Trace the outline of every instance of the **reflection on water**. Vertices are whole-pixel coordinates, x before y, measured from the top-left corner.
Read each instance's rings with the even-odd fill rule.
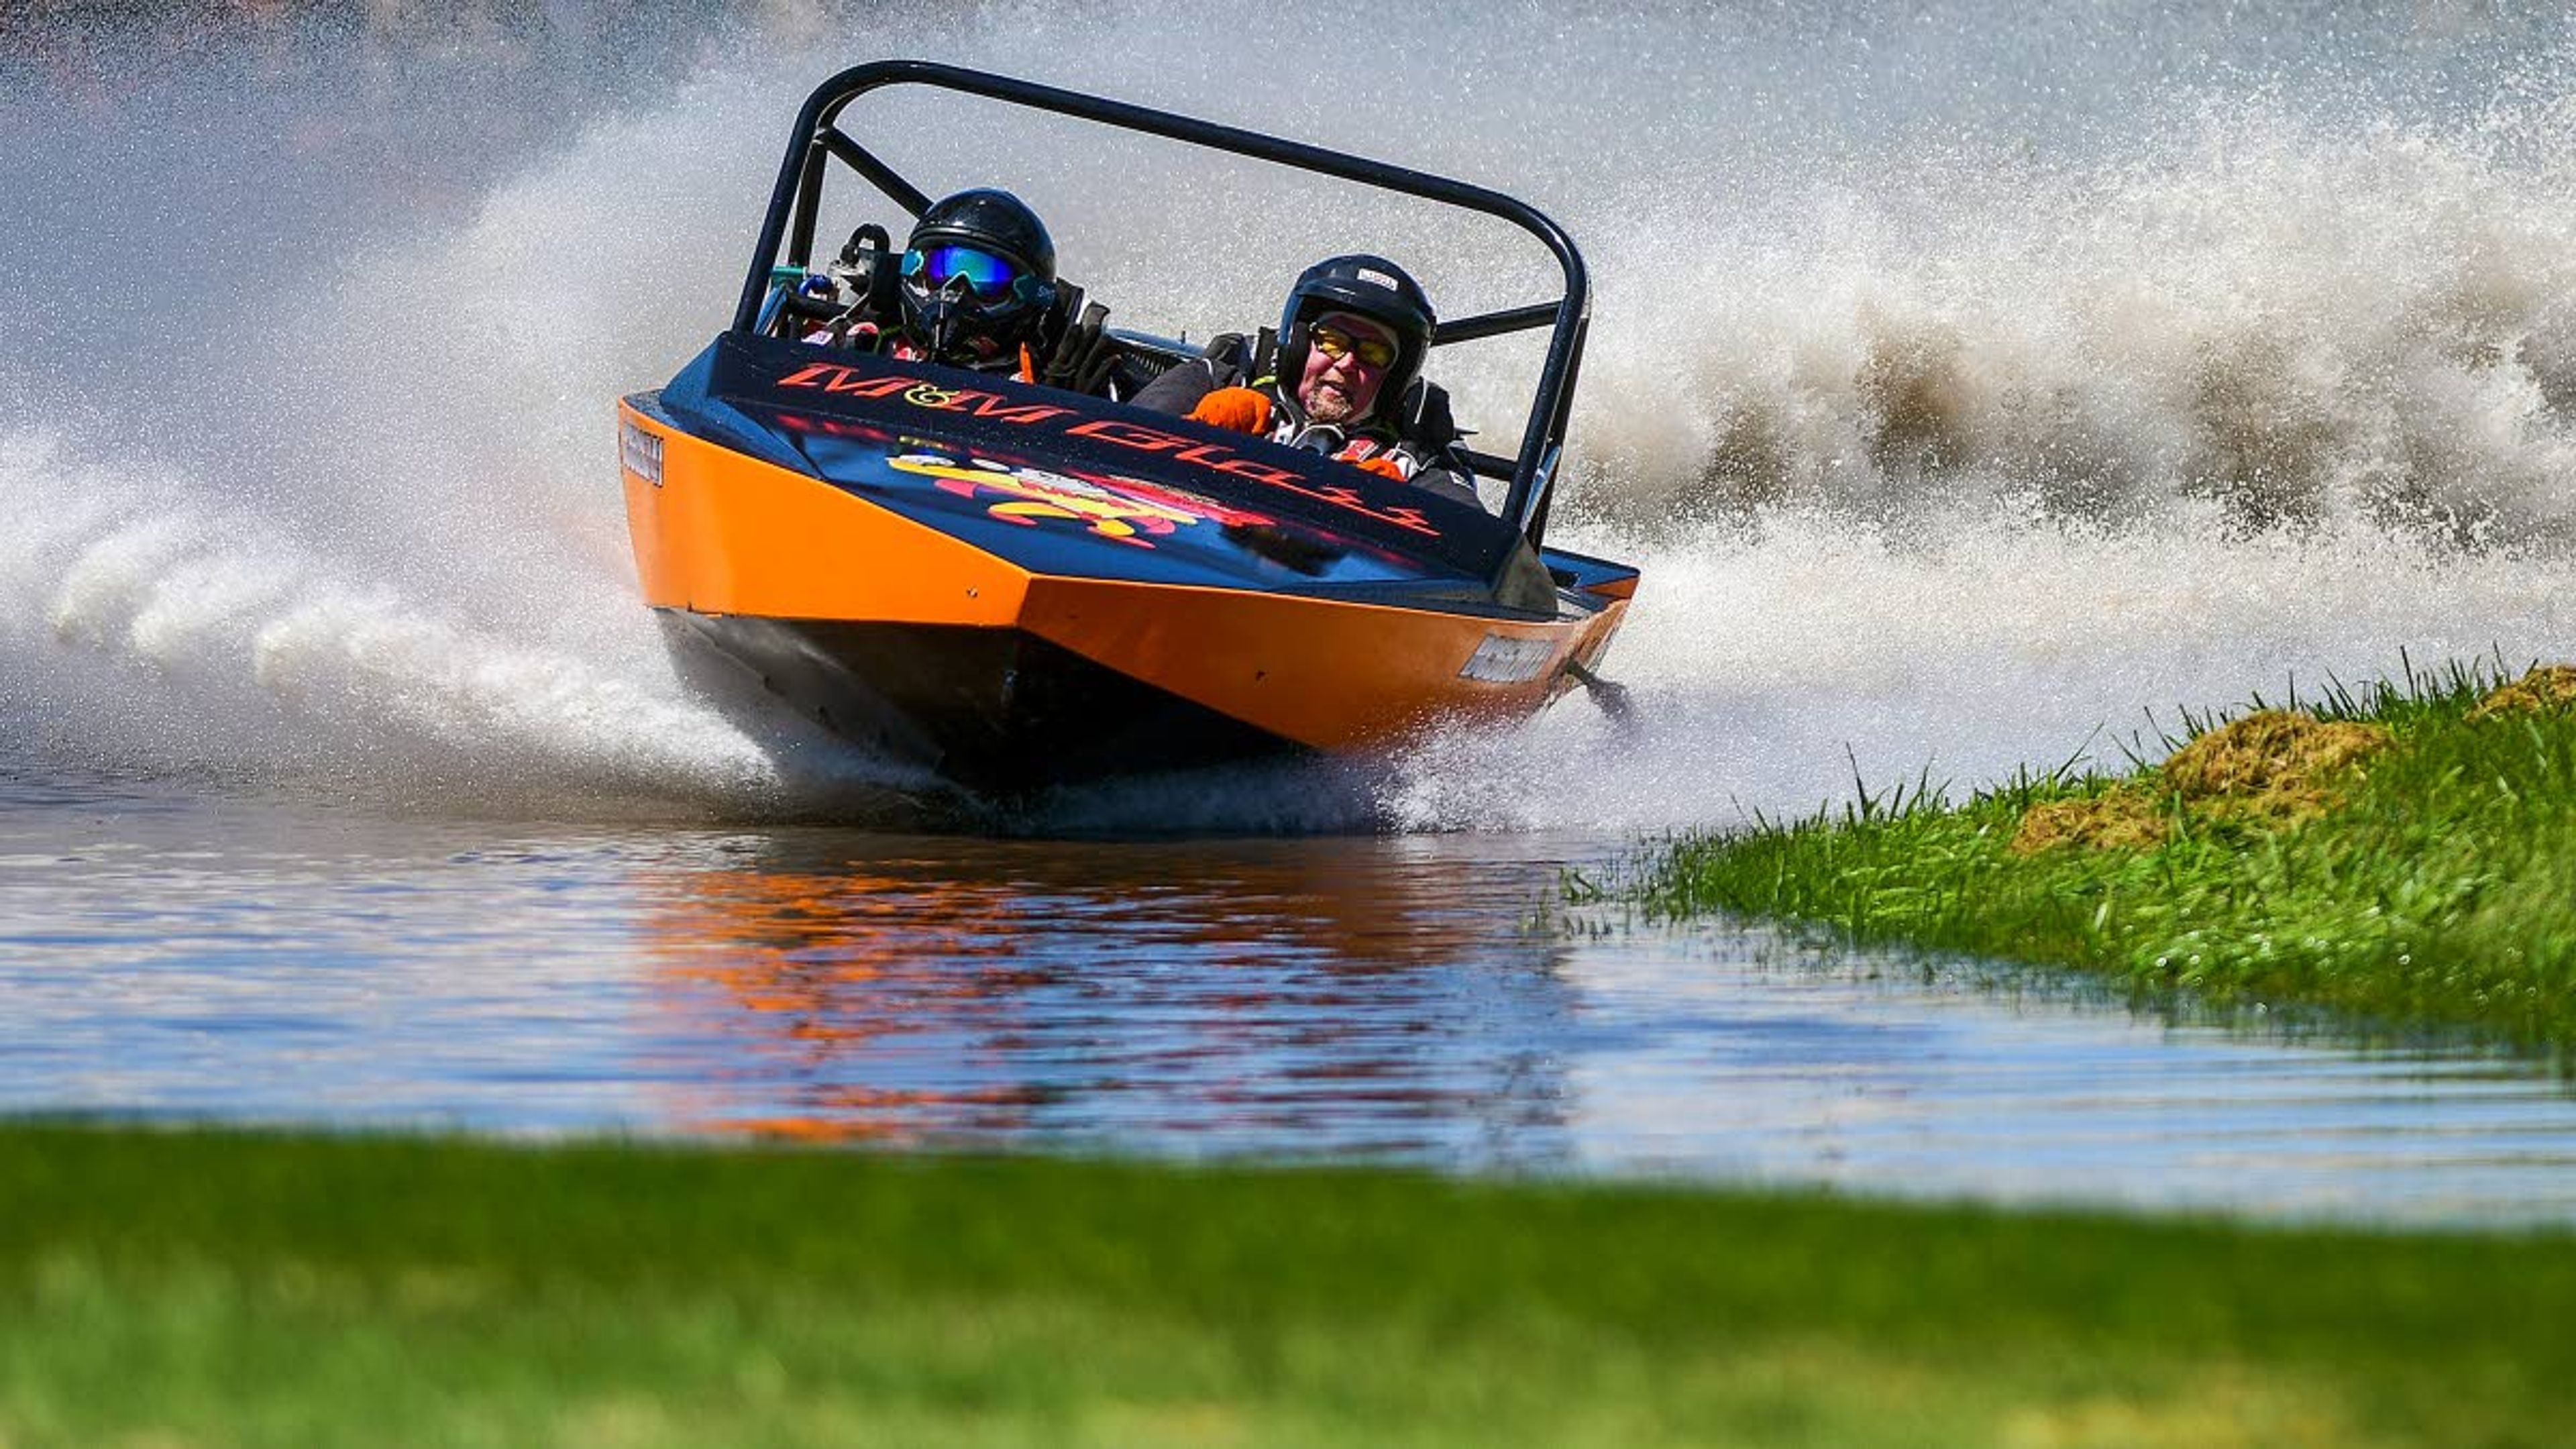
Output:
[[[1135,842],[908,838],[829,829],[552,828],[375,818],[320,805],[192,795],[154,786],[0,781],[0,1111],[69,1110],[339,1124],[431,1124],[500,1132],[637,1131],[996,1149],[1405,1162],[1461,1170],[1836,1184],[1873,1192],[2122,1202],[2391,1220],[2576,1222],[2576,1099],[2545,1071],[2470,1053],[2374,1051],[2153,1018],[2063,989],[1982,987],[1737,929],[1565,931],[1547,918],[1561,864],[1596,864],[1625,850],[1618,840],[1508,836]]]
[[[718,868],[649,873],[642,881],[648,964],[670,985],[674,1026],[722,1059],[721,1071],[675,1084],[672,1116],[688,1126],[926,1142],[1170,1137],[1192,1152],[1396,1154],[1463,1161],[1540,1160],[1561,1152],[1560,1083],[1543,1045],[1572,1005],[1553,973],[1554,939],[1524,920],[1554,882],[1545,863],[1504,859],[1467,871],[1440,846],[1366,840],[1155,844],[898,841],[810,833],[744,843]]]

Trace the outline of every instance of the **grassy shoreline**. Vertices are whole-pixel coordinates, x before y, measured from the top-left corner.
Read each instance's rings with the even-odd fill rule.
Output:
[[[2576,1236],[2379,1233],[1856,1202],[1819,1195],[1479,1182],[1359,1170],[1268,1171],[593,1145],[534,1148],[429,1139],[304,1137],[26,1125],[0,1128],[0,1444],[969,1444],[2545,1445],[2576,1415],[2576,1344],[2543,1328],[2576,1310]]]
[[[2382,1029],[2458,1028],[2562,1056],[2576,1046],[2576,671],[2558,665],[2507,683],[2466,670],[2331,695],[2308,708],[2202,721],[2170,759],[2121,774],[2030,774],[1956,804],[1936,792],[1870,798],[1837,814],[1683,839],[1649,861],[1629,893],[1660,914],[1745,913],[1820,925],[1846,936],[2096,972],[2150,993],[2185,988],[2216,1004],[2271,1002],[2326,1007]]]

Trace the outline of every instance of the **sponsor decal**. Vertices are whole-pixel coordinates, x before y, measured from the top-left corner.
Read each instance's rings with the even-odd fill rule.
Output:
[[[1492,684],[1516,684],[1534,678],[1545,668],[1555,651],[1555,642],[1547,638],[1521,638],[1498,633],[1489,633],[1458,672],[1460,678]]]
[[[900,471],[936,479],[939,489],[964,498],[994,497],[985,510],[995,520],[1031,527],[1046,519],[1080,522],[1095,536],[1150,550],[1153,538],[1171,535],[1181,527],[1210,522],[1268,525],[1268,519],[1134,480],[1089,478],[1026,466],[918,449],[888,457],[889,465]]]
[[[906,374],[868,374],[840,364],[809,362],[777,379],[776,386],[874,400],[896,400],[925,410],[963,414],[1019,426],[1042,428],[1067,438],[1078,438],[1159,456],[1216,473],[1247,478],[1435,539],[1442,534],[1417,507],[1373,504],[1355,485],[1316,485],[1296,471],[1275,467],[1239,454],[1231,447],[1115,418],[1087,418],[1073,407],[1014,402],[997,392],[970,388],[949,388]]]
[[[1300,474],[1235,455],[1229,447],[1105,417],[1064,429],[1066,436],[1092,438],[1149,453],[1160,454],[1219,473],[1245,477],[1431,537],[1441,534],[1416,507],[1375,506],[1352,485],[1312,485]]]
[[[1094,533],[1150,549],[1150,540],[1199,523],[1219,524],[1227,541],[1266,560],[1315,576],[1353,551],[1350,539],[1163,483],[1117,474],[1057,471],[965,453],[946,440],[906,436],[872,424],[781,411],[772,415],[779,425],[798,433],[859,440],[883,448],[882,460],[896,472],[931,481],[938,491],[969,500],[998,493],[1004,496],[987,511],[995,519],[1024,524],[1044,519],[1076,519],[1090,526],[1104,519],[1131,529],[1092,527]],[[1395,555],[1372,552],[1374,558],[1401,565]],[[1179,520],[1169,529],[1151,520]]]
[[[623,469],[655,487],[662,487],[663,477],[662,459],[663,447],[662,440],[630,420],[622,420],[621,425],[620,456]]]
[[[955,412],[1027,427],[1077,415],[1071,407],[1013,402],[997,392],[967,388],[946,388],[905,374],[865,376],[844,365],[808,364],[778,380],[778,386],[867,399],[897,398],[912,406],[934,411]]]

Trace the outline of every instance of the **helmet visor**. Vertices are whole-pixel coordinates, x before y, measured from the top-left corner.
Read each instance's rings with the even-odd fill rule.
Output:
[[[1362,363],[1371,368],[1384,369],[1393,364],[1398,351],[1393,343],[1377,335],[1358,335],[1347,324],[1335,325],[1335,319],[1317,322],[1311,331],[1310,346],[1328,357],[1339,358],[1355,352]]]
[[[945,292],[961,278],[968,290],[981,299],[998,300],[1011,294],[1020,271],[1011,261],[981,249],[959,245],[942,245],[908,251],[903,259],[903,276],[934,291]]]

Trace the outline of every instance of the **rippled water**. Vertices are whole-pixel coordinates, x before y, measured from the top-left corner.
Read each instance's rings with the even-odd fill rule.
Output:
[[[1669,930],[1554,910],[1560,868],[1616,859],[1615,840],[1519,835],[1145,841],[1032,841],[896,836],[829,828],[563,827],[381,816],[324,802],[56,779],[9,787],[0,823],[0,1110],[466,1128],[507,1133],[616,1132],[1215,1157],[1392,1161],[1459,1170],[1837,1184],[1873,1192],[2168,1205],[2410,1221],[2576,1221],[2576,1099],[2546,1073],[2476,1054],[2374,1051],[2165,1019],[2034,982],[2001,986],[1722,926]]]

